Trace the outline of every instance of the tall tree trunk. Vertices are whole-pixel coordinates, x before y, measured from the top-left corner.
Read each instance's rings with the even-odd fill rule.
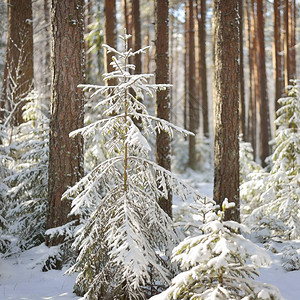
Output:
[[[175,67],[174,74],[174,78],[173,93],[174,91],[173,98],[173,108],[174,120],[174,124],[177,125],[178,123],[177,115],[178,113],[178,101],[179,103],[178,96],[178,79],[179,59],[179,49],[178,51],[179,43],[178,37],[179,36],[175,35],[175,47],[174,63]],[[179,28],[179,22],[176,18],[175,20],[175,32],[178,32]]]
[[[173,86],[173,87],[170,94],[170,105],[171,105],[170,109],[171,115],[170,117],[172,122],[174,123],[174,96],[173,98],[174,90],[174,75],[173,77],[174,69],[173,67],[174,63],[174,33],[173,35],[174,29],[174,17],[171,13],[169,16],[170,21],[169,32],[169,40],[170,50],[169,61],[169,65],[170,79],[169,77],[170,82]]]
[[[201,89],[200,87],[201,92],[200,97],[202,102],[201,103],[203,122],[203,130],[204,136],[209,137],[209,118],[208,103],[207,80],[206,54],[206,0],[200,0],[201,5],[200,10],[200,20],[198,17],[199,27],[199,31],[200,53],[200,71],[199,69],[201,80]]]
[[[254,158],[258,157],[257,156],[257,133],[256,135],[257,129],[257,102],[259,98],[259,91],[258,70],[257,47],[257,20],[255,10],[255,0],[251,0],[250,14],[251,26],[251,47],[250,49],[252,65],[252,99],[250,103],[249,115],[251,123],[251,131],[249,136],[250,138],[253,149]]]
[[[239,59],[240,63],[239,74],[239,86],[240,100],[239,105],[240,119],[240,133],[243,134],[243,139],[245,139],[246,133],[246,118],[245,101],[245,97],[244,76],[244,50],[243,45],[244,47],[243,34],[244,10],[244,0],[239,0],[239,14],[240,18],[239,29],[239,52],[240,56]]]
[[[200,71],[200,49],[199,30],[198,13],[197,1],[196,1],[195,5],[193,2],[194,20],[194,40],[195,48],[194,46],[195,66],[195,103],[196,107],[195,112],[195,129],[200,130],[199,126],[200,126],[200,96],[200,88],[201,84]]]
[[[156,45],[156,51],[155,60],[156,64],[155,81],[158,84],[169,84],[169,29],[168,25],[169,19],[169,0],[155,0],[155,17]],[[171,149],[170,137],[165,131],[159,131],[156,136],[156,160],[158,164],[168,170],[171,170],[171,163],[170,159]],[[169,121],[170,121],[170,101],[169,90],[157,91],[156,98],[156,117]],[[168,199],[162,197],[159,201],[161,208],[172,218],[172,195],[170,190],[168,193]]]
[[[248,124],[246,133],[245,138],[244,136],[245,141],[251,141],[250,136],[251,136],[252,128],[252,117],[253,119],[252,113],[253,115],[252,102],[253,88],[252,84],[253,80],[252,81],[253,73],[253,65],[251,55],[251,20],[249,14],[250,14],[249,9],[249,0],[245,0],[244,3],[245,28],[246,38],[246,46],[248,50],[248,57],[249,83],[249,98],[248,105]]]
[[[84,103],[82,90],[78,88],[78,84],[84,83],[84,56],[83,23],[84,9],[83,11],[84,0],[67,0],[63,1],[57,0],[53,0],[51,8],[51,68],[52,74],[51,91],[52,109],[51,107],[50,126],[49,165],[49,213],[47,223],[47,228],[52,228],[66,224],[71,219],[68,216],[71,206],[71,201],[67,199],[62,201],[61,197],[67,188],[79,181],[83,174],[83,139],[79,135],[74,138],[69,138],[69,133],[83,126],[84,111],[83,106]],[[47,239],[47,245],[55,245],[61,243],[63,238]]]
[[[290,19],[289,30],[290,30],[289,37],[289,43],[290,69],[290,73],[291,79],[295,79],[296,75],[296,47],[295,49],[296,43],[296,4],[295,0],[290,0],[289,5],[290,9],[289,10],[290,14],[289,21]]]
[[[185,3],[185,14],[184,33],[184,106],[183,113],[184,125],[184,129],[188,129],[188,95],[189,91],[188,74],[188,44],[189,39],[188,28],[189,24],[188,15],[188,5],[186,1]]]
[[[132,46],[134,51],[136,51],[142,48],[141,39],[141,33],[140,12],[140,0],[131,0],[132,14]],[[141,55],[137,55],[134,57],[135,73],[136,74],[141,74],[142,72],[142,66]]]
[[[189,0],[188,11],[189,16],[188,18],[189,22],[188,27],[189,42],[188,49],[189,56],[188,73],[188,78],[189,86],[188,93],[189,115],[189,131],[195,134],[189,136],[189,166],[192,170],[196,168],[196,141],[195,137],[197,129],[196,125],[197,123],[196,119],[197,117],[197,103],[195,87],[195,53],[194,30],[194,25],[193,0]]]
[[[104,27],[104,43],[114,48],[116,48],[116,5],[115,0],[105,0],[104,5],[105,18]],[[109,54],[106,48],[104,51],[104,64],[105,62],[104,68],[106,73],[111,72],[115,69],[113,67],[110,63],[112,62],[113,53],[111,51]],[[109,85],[116,85],[117,82],[116,79],[111,79],[106,82]]]
[[[45,30],[45,41],[46,39],[45,46],[44,67],[44,82],[45,86],[44,90],[45,102],[50,105],[50,97],[51,99],[50,93],[51,95],[50,88],[51,75],[50,70],[50,10],[48,0],[44,0],[44,10]]]
[[[143,64],[144,68],[144,73],[149,74],[150,74],[150,50],[148,50],[145,55],[145,59]],[[145,42],[145,46],[150,46],[150,32],[149,28],[150,24],[150,17],[148,13],[146,20],[147,18],[146,32],[144,42]]]
[[[259,71],[260,95],[259,105],[260,125],[260,133],[259,137],[260,143],[260,157],[262,166],[265,167],[266,165],[265,159],[270,155],[269,142],[271,139],[270,129],[269,110],[269,105],[267,91],[267,81],[266,72],[265,53],[264,30],[264,26],[263,5],[262,0],[257,0],[257,15],[258,49]]]
[[[15,126],[16,125],[23,123],[22,108],[25,104],[24,99],[33,88],[33,79],[34,75],[33,64],[33,38],[32,5],[31,0],[7,0],[8,14],[8,27],[7,42],[6,57],[3,86],[2,95],[2,101],[7,102],[8,97],[13,103],[18,104],[12,120]],[[0,107],[5,106],[3,102]]]
[[[224,199],[228,198],[229,202],[235,202],[235,208],[225,211],[225,220],[231,220],[240,221],[239,204],[239,84],[239,66],[238,62],[239,56],[239,27],[238,0],[214,0],[214,5],[213,9],[215,26],[214,30],[215,50],[215,70],[214,81],[216,97],[215,102],[215,155],[214,178],[214,198],[217,203],[221,205]]]
[[[91,42],[89,39],[85,39],[85,43],[86,61],[86,74],[87,80],[89,83],[92,78],[92,56],[89,50],[92,47]],[[92,11],[93,1],[91,0],[87,0],[85,6],[85,35],[88,35],[91,31],[89,27],[92,23]],[[106,30],[106,12],[105,14],[105,18],[104,31]],[[106,10],[105,5],[106,7],[106,2],[105,0],[104,9],[105,10]],[[112,0],[112,6],[115,0]],[[105,39],[105,32],[104,34],[104,41]],[[112,23],[115,20],[111,20]]]
[[[289,83],[290,75],[290,62],[289,43],[289,0],[284,0],[285,5],[284,10],[284,54],[285,76],[285,85],[286,87]]]
[[[281,19],[280,12],[281,0],[274,0],[273,4],[274,12],[274,27],[273,25],[274,30],[274,34],[273,55],[274,73],[275,85],[275,113],[279,108],[279,104],[277,100],[281,97],[284,90],[283,74],[282,65],[282,58],[281,54],[282,50],[281,37]]]

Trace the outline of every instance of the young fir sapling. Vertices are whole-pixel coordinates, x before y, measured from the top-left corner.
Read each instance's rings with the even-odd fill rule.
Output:
[[[97,105],[105,108],[102,118],[74,132],[70,135],[82,134],[85,138],[98,132],[105,138],[105,145],[108,155],[107,159],[93,168],[84,178],[64,194],[63,198],[72,197],[73,201],[71,215],[84,215],[89,210],[93,211],[77,232],[74,247],[80,252],[76,262],[67,272],[79,272],[75,285],[75,291],[89,299],[139,299],[151,294],[168,282],[171,275],[168,258],[174,245],[178,242],[178,235],[169,216],[158,206],[158,198],[163,197],[167,198],[169,188],[183,198],[190,196],[195,199],[201,198],[199,194],[168,171],[158,165],[149,158],[151,148],[146,138],[164,129],[171,137],[174,129],[185,135],[191,133],[164,120],[149,115],[143,102],[146,93],[152,97],[156,90],[169,88],[169,85],[147,83],[153,74],[131,74],[129,70],[134,70],[135,66],[128,63],[130,57],[144,53],[146,47],[135,52],[128,48],[128,40],[130,36],[125,33],[121,38],[125,46],[122,52],[104,44],[106,50],[114,53],[112,65],[115,71],[103,75],[105,80],[116,78],[119,84],[112,86],[80,85],[86,91],[93,91],[91,97],[103,96]],[[139,127],[135,126],[138,119]]]
[[[248,231],[247,227],[234,221],[223,221],[225,209],[230,209],[234,204],[225,199],[222,206],[222,211],[216,212],[217,207],[212,200],[206,204],[205,210],[201,209],[198,212],[202,220],[199,224],[199,228],[202,232],[201,234],[193,237],[188,237],[177,246],[173,251],[173,256],[172,260],[180,264],[180,268],[184,270],[175,277],[167,290],[151,298],[151,300],[167,300],[186,299],[210,300],[241,299],[245,300],[256,299],[283,299],[276,287],[253,280],[258,274],[258,267],[269,264],[270,259],[264,250],[242,236],[238,231]]]
[[[300,178],[300,99],[299,84],[295,80],[293,85],[289,87],[288,97],[282,98],[278,100],[281,106],[277,112],[276,126],[275,149],[271,159],[271,170],[260,174],[260,178],[254,173],[251,174],[252,180],[241,185],[241,195],[246,201],[251,202],[254,194],[260,205],[253,210],[247,221],[250,224],[256,224],[254,229],[261,240],[266,240],[277,235],[280,236],[286,236],[290,239],[300,238],[300,188],[299,184]],[[262,188],[257,189],[258,185]]]
[[[24,122],[15,129],[16,133],[13,135],[11,143],[11,156],[13,160],[12,168],[13,172],[11,175],[6,177],[5,181],[10,187],[7,192],[7,197],[10,205],[7,213],[7,217],[10,222],[10,232],[15,234],[19,237],[18,244],[21,249],[27,249],[38,245],[44,241],[47,207],[48,166],[48,146],[49,120],[47,116],[48,108],[41,103],[39,98],[37,92],[33,91],[27,98],[27,102],[23,108],[23,116]]]

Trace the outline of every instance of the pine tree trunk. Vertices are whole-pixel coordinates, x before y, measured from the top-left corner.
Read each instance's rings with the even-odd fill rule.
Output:
[[[189,22],[188,27],[189,42],[188,49],[189,56],[188,73],[188,79],[189,85],[188,94],[189,116],[189,131],[195,134],[189,136],[189,162],[188,164],[191,169],[196,169],[196,141],[195,137],[197,129],[196,124],[197,126],[197,103],[195,85],[195,52],[194,29],[194,25],[193,0],[189,0],[188,11],[189,16],[188,18]]]
[[[46,39],[45,46],[44,67],[44,83],[45,85],[44,90],[44,94],[46,101],[45,101],[47,104],[50,103],[50,82],[51,78],[50,67],[50,10],[48,0],[44,0],[44,10],[45,30],[45,41]]]
[[[246,134],[246,118],[245,101],[245,97],[244,76],[244,52],[243,45],[244,47],[243,34],[244,10],[244,6],[243,4],[244,0],[239,0],[239,14],[240,18],[239,29],[239,42],[240,40],[239,49],[240,59],[239,80],[239,86],[240,100],[239,105],[240,119],[240,133],[243,134],[243,139],[245,138]]]
[[[250,136],[252,136],[251,131],[252,133],[252,116],[253,112],[251,103],[252,103],[253,88],[252,84],[253,70],[253,65],[251,57],[251,21],[249,15],[249,0],[245,0],[244,3],[245,28],[246,38],[246,46],[248,50],[248,60],[249,80],[249,86],[248,117],[248,124],[246,134],[244,138],[245,141],[251,141]]]
[[[144,69],[143,73],[150,74],[150,48],[146,53],[144,57],[145,57],[144,64],[143,62]],[[150,24],[150,17],[151,16],[147,15],[147,22],[145,38],[144,40],[145,46],[150,46],[150,32],[149,28]]]
[[[185,14],[184,33],[184,106],[183,113],[184,125],[184,129],[188,129],[188,95],[189,91],[188,74],[188,46],[189,42],[188,27],[189,22],[188,19],[188,6],[186,1],[185,6]]]
[[[174,93],[173,96],[173,106],[174,124],[177,125],[178,123],[178,116],[177,118],[178,110],[178,106],[179,102],[178,95],[178,85],[179,57],[179,52],[178,47],[179,49],[179,42],[178,37],[176,34],[175,41],[175,46],[174,65],[175,65],[174,72],[174,81],[173,86],[172,88]],[[179,23],[177,19],[175,21],[175,32],[178,32],[179,28]]]
[[[142,48],[141,39],[141,33],[140,12],[140,1],[138,0],[131,0],[132,2],[132,46],[134,51],[136,51]],[[142,66],[141,55],[137,55],[134,57],[135,73],[136,74],[141,74],[142,72]]]
[[[209,120],[208,103],[207,80],[206,54],[206,0],[201,0],[200,16],[199,23],[199,31],[200,53],[200,71],[199,69],[201,80],[201,95],[200,97],[202,101],[201,103],[203,122],[203,130],[204,136],[209,137]]]
[[[284,55],[285,75],[285,87],[289,84],[290,74],[290,62],[289,43],[289,0],[285,0],[284,3],[285,3],[284,12]]]
[[[195,112],[195,127],[198,131],[200,130],[199,125],[200,127],[200,100],[201,102],[200,95],[200,88],[201,84],[200,71],[200,50],[199,29],[199,24],[197,16],[198,16],[198,12],[197,1],[194,2],[197,2],[193,5],[194,25],[194,40],[195,48],[194,46],[195,66],[195,107],[196,105]]]
[[[155,17],[156,45],[156,51],[155,60],[156,64],[155,81],[158,84],[169,84],[169,28],[168,24],[169,20],[169,0],[155,0]],[[156,160],[158,164],[168,170],[171,170],[171,162],[170,158],[171,150],[170,137],[166,132],[162,131],[157,133],[156,138]],[[156,116],[159,118],[170,121],[170,102],[169,89],[165,90],[157,91],[156,98]],[[172,218],[172,195],[170,190],[168,194],[168,199],[164,198],[159,199],[159,203],[162,209]]]
[[[90,40],[86,39],[85,42],[86,62],[86,72],[87,82],[90,82],[92,79],[92,73],[91,75],[92,69],[92,56],[89,50],[92,45]],[[89,27],[92,23],[92,11],[93,1],[91,0],[87,0],[85,6],[85,35],[89,34],[91,30]],[[106,12],[105,13],[105,19],[104,17],[105,22],[104,27],[104,32],[106,29]],[[104,9],[106,11],[106,2],[105,0]],[[111,0],[112,4],[114,3],[114,0]],[[104,41],[105,39],[105,31],[104,33]],[[112,22],[114,21],[113,19]]]
[[[296,43],[296,5],[295,0],[290,0],[289,5],[290,9],[289,10],[290,14],[289,21],[290,19],[289,30],[290,30],[289,37],[289,43],[290,69],[290,73],[291,79],[295,79],[296,77],[296,47],[295,49]]]
[[[116,5],[115,0],[105,0],[104,5],[105,18],[104,29],[104,43],[114,48],[116,48]],[[106,48],[104,51],[104,63],[105,63],[104,67],[105,73],[108,73],[114,71],[114,69],[110,63],[112,62],[112,58],[113,54],[111,51],[109,54]],[[116,85],[117,81],[115,79],[111,79],[107,81],[106,80],[106,84],[111,85]]]
[[[33,78],[34,74],[33,67],[33,38],[32,5],[31,0],[7,0],[8,24],[7,45],[3,87],[2,94],[2,101],[6,102],[8,98],[14,103],[19,103],[18,107],[15,112],[12,121],[14,125],[17,125],[23,123],[22,108],[25,104],[24,99],[33,88]],[[2,102],[1,107],[6,104]]]
[[[225,219],[240,221],[239,202],[239,83],[239,66],[238,62],[239,56],[239,29],[238,0],[230,0],[226,1],[220,0],[214,0],[214,6],[213,10],[214,16],[214,37],[215,73],[214,77],[215,93],[215,155],[214,178],[214,198],[217,203],[221,205],[224,199],[228,198],[229,202],[235,202],[235,208],[226,211],[225,215]]]
[[[71,219],[68,216],[71,206],[70,200],[61,200],[61,197],[68,187],[72,186],[79,181],[83,174],[83,140],[81,136],[76,136],[76,138],[70,138],[69,133],[83,126],[83,119],[84,115],[83,104],[83,91],[77,87],[79,83],[84,83],[84,59],[83,18],[84,12],[83,10],[84,0],[79,0],[75,2],[71,0],[59,1],[61,0],[53,0],[51,8],[51,68],[52,74],[51,91],[52,109],[51,107],[50,126],[49,165],[49,213],[47,223],[47,228],[52,228],[66,224]],[[48,240],[46,245],[55,245],[61,243],[63,238]]]
[[[282,65],[281,50],[282,52],[281,35],[281,19],[280,12],[281,0],[274,0],[273,4],[274,10],[274,34],[273,57],[274,70],[275,88],[275,113],[279,108],[279,104],[277,100],[282,96],[284,89],[283,74]]]
[[[267,81],[266,72],[265,53],[264,30],[264,24],[263,7],[262,0],[257,0],[257,16],[258,48],[259,74],[260,94],[260,98],[258,108],[259,108],[260,122],[260,133],[259,137],[260,143],[260,157],[262,166],[265,167],[266,165],[265,159],[270,155],[269,142],[271,139],[270,129],[269,112],[269,105],[267,91]]]
[[[250,14],[251,26],[251,48],[252,74],[252,99],[250,103],[251,121],[251,133],[250,138],[253,150],[254,160],[257,156],[257,133],[256,135],[257,129],[257,102],[259,98],[259,90],[258,71],[257,48],[257,23],[255,11],[255,0],[251,0]]]

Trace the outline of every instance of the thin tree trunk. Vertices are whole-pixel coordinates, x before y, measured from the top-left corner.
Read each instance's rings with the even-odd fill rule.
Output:
[[[207,80],[206,54],[206,0],[201,0],[200,16],[199,29],[200,54],[200,71],[199,69],[201,80],[201,95],[200,97],[202,101],[201,105],[202,109],[203,123],[203,130],[204,136],[209,137],[209,118],[208,103]]]
[[[289,84],[290,74],[290,62],[289,43],[289,0],[285,0],[284,17],[284,33],[285,31],[284,38],[284,52],[285,70],[285,87]]]
[[[91,79],[92,65],[92,57],[90,52],[89,51],[91,44],[90,40],[86,39],[85,42],[86,62],[86,73],[88,83],[92,78]],[[92,0],[88,0],[86,1],[85,14],[85,33],[87,36],[90,32],[90,30],[89,26],[92,22],[92,8],[93,2]],[[105,21],[104,30],[106,30],[106,18],[105,16]],[[106,7],[106,2],[105,0],[104,6],[104,10],[106,10],[105,5]],[[112,0],[112,6],[115,0]],[[105,39],[105,32],[104,34],[104,41]],[[114,22],[114,20],[111,21]],[[106,17],[106,12],[105,15]],[[106,55],[105,53],[104,56]]]
[[[173,100],[173,108],[174,120],[174,124],[177,125],[178,124],[177,117],[178,99],[178,80],[179,56],[178,46],[179,46],[178,36],[176,34],[175,41],[175,49],[174,62],[175,66],[174,75],[174,80],[173,93],[174,91]],[[175,28],[175,32],[178,32],[179,28],[179,23],[177,19],[176,20],[175,24],[176,24]]]
[[[169,0],[155,0],[155,20],[156,42],[156,52],[155,59],[156,63],[155,82],[158,84],[169,84],[169,25],[168,27],[169,19]],[[156,136],[156,160],[158,164],[168,170],[171,170],[171,162],[170,158],[171,152],[171,143],[169,135],[163,131],[159,131]],[[169,90],[162,90],[156,92],[156,117],[169,121],[170,121],[170,99]],[[160,207],[172,218],[172,194],[170,190],[168,192],[168,198],[160,198],[159,201]]]
[[[188,28],[189,21],[188,20],[188,6],[186,1],[185,6],[185,14],[184,33],[184,38],[185,42],[184,43],[184,107],[183,112],[184,124],[184,128],[188,130],[188,95],[189,91],[188,76],[188,45],[189,41]]]
[[[290,0],[289,4],[290,10],[290,14],[289,21],[290,19],[289,30],[290,30],[289,35],[289,44],[290,68],[290,73],[291,79],[295,79],[296,75],[296,47],[295,49],[296,43],[296,5],[295,0]]]
[[[78,84],[84,83],[84,60],[83,19],[84,13],[83,8],[84,4],[84,0],[79,0],[75,2],[72,0],[53,0],[51,8],[51,68],[52,74],[51,91],[52,109],[51,107],[50,126],[49,165],[49,213],[47,223],[47,228],[51,228],[63,225],[72,219],[68,216],[71,206],[71,202],[68,198],[62,201],[61,197],[68,187],[72,186],[79,181],[83,174],[83,138],[79,135],[74,138],[69,137],[70,132],[82,127],[83,123],[84,112],[83,105],[84,103],[82,90],[78,88]],[[51,239],[47,237],[47,245],[55,245],[63,242],[63,237]]]
[[[171,85],[172,83],[173,87],[170,94],[170,102],[171,108],[170,106],[171,117],[170,117],[172,122],[174,123],[174,96],[173,98],[174,90],[174,81],[173,83],[174,78],[173,74],[174,70],[173,66],[174,58],[174,34],[173,36],[174,28],[174,17],[171,13],[170,15],[170,20],[169,33],[170,31],[169,38],[170,51],[169,60],[170,78],[170,80],[169,78]]]
[[[142,48],[141,39],[141,33],[140,12],[140,1],[138,0],[131,0],[132,14],[132,46],[134,51],[136,51]],[[137,55],[134,57],[135,73],[137,74],[141,74],[142,72],[142,66],[141,55]]]
[[[51,99],[50,93],[51,95],[50,88],[51,75],[50,70],[50,10],[48,0],[44,0],[44,10],[45,30],[45,40],[46,38],[45,47],[44,68],[44,82],[45,86],[44,91],[45,99],[47,104],[50,104],[50,97]]]
[[[239,34],[238,30],[239,26],[238,3],[239,0],[214,0],[214,6],[213,11],[214,15],[215,67],[214,83],[215,87],[215,155],[214,178],[214,198],[220,206],[224,199],[228,198],[229,202],[235,202],[235,207],[225,212],[225,220],[231,220],[240,221],[239,204],[239,83],[239,66],[238,62],[239,56]]]
[[[144,73],[149,74],[150,74],[150,50],[148,50],[145,55],[144,65]],[[147,15],[147,23],[146,27],[145,42],[145,46],[150,46],[150,32],[149,27],[150,21],[150,17],[151,16]]]
[[[267,91],[267,79],[266,75],[265,54],[264,29],[264,24],[263,7],[262,0],[257,0],[257,16],[258,48],[259,70],[260,96],[259,104],[260,126],[260,133],[259,137],[260,143],[260,157],[262,166],[265,167],[266,165],[265,159],[270,155],[269,141],[271,140],[270,128],[269,111],[269,105]]]
[[[277,100],[281,97],[284,90],[283,74],[282,65],[282,61],[281,54],[282,50],[281,39],[281,21],[280,12],[281,0],[274,0],[273,4],[274,12],[274,27],[273,25],[274,30],[274,34],[273,55],[274,73],[275,85],[275,113],[279,108],[279,104]]]
[[[104,3],[105,20],[104,25],[104,43],[114,48],[116,48],[116,5],[115,0],[105,0]],[[104,51],[104,65],[105,73],[111,72],[115,70],[114,69],[113,67],[110,63],[112,62],[113,53],[111,51],[109,54],[106,48]],[[111,79],[106,82],[106,84],[111,85],[116,85],[117,82],[116,79]]]
[[[188,94],[189,114],[189,131],[195,134],[189,136],[189,166],[192,170],[196,168],[196,141],[195,137],[197,129],[196,124],[197,112],[196,114],[197,106],[195,86],[195,52],[194,31],[193,0],[189,0],[188,13],[189,11],[189,23],[188,27],[189,31],[189,45],[188,49],[189,57],[188,78],[189,84]]]
[[[258,71],[257,46],[257,23],[255,11],[255,0],[251,0],[251,7],[250,12],[251,10],[250,19],[252,20],[251,25],[251,49],[252,71],[252,86],[253,88],[251,104],[252,118],[251,142],[253,149],[254,158],[256,158],[257,154],[257,102],[259,98],[259,90]]]
[[[239,0],[239,14],[240,18],[239,29],[239,49],[240,59],[239,57],[240,62],[239,77],[239,83],[240,103],[239,107],[240,117],[240,133],[243,134],[243,138],[245,138],[246,132],[246,119],[245,100],[245,96],[244,75],[244,50],[243,45],[244,47],[243,34],[244,10],[244,0]]]
[[[251,136],[252,128],[252,120],[253,116],[252,101],[253,89],[252,82],[253,65],[251,57],[251,20],[249,17],[249,0],[245,0],[244,3],[245,28],[246,38],[246,45],[248,52],[248,56],[249,76],[249,91],[248,112],[248,124],[246,133],[245,138],[244,136],[245,141],[251,141],[250,136]]]
[[[196,105],[195,114],[195,129],[200,130],[199,126],[200,126],[200,96],[201,79],[200,74],[200,45],[199,32],[200,28],[199,27],[198,16],[198,12],[197,1],[194,2],[197,2],[193,5],[194,15],[194,40],[195,46],[194,50],[195,62],[195,107]]]

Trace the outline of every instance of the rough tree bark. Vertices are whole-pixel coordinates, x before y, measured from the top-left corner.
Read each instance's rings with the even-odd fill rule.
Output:
[[[289,22],[290,20],[289,29],[289,46],[290,66],[290,73],[291,79],[295,79],[296,75],[296,47],[295,49],[296,43],[296,10],[297,12],[296,4],[295,0],[290,0],[289,5]]]
[[[280,12],[281,0],[274,0],[273,5],[274,10],[273,19],[274,24],[273,29],[274,27],[274,33],[273,56],[274,73],[275,87],[275,113],[279,108],[279,104],[277,100],[281,97],[284,90],[284,82],[282,66],[282,57],[280,53],[282,52],[281,35],[281,17]]]
[[[189,22],[188,17],[188,6],[186,1],[185,4],[185,13],[184,32],[184,104],[183,113],[184,125],[184,129],[188,129],[188,92],[189,88],[188,79],[188,43],[189,39],[188,30],[188,26]]]
[[[245,24],[246,42],[246,46],[248,50],[248,63],[249,69],[248,67],[249,73],[249,86],[248,117],[248,122],[247,131],[245,137],[245,141],[251,141],[250,136],[251,138],[252,130],[252,114],[253,112],[251,102],[252,104],[253,87],[252,83],[253,81],[252,76],[253,78],[253,66],[251,54],[251,20],[249,14],[250,14],[249,9],[249,0],[245,0],[244,3],[244,16]]]
[[[206,0],[201,0],[200,3],[201,3],[200,14],[200,19],[198,18],[199,26],[199,30],[200,52],[200,70],[199,70],[201,78],[201,100],[202,100],[201,104],[203,120],[203,130],[204,136],[209,137],[209,120],[208,103],[207,80],[206,54]]]
[[[105,18],[104,27],[104,43],[114,48],[116,48],[116,5],[115,0],[105,0],[104,5],[104,14]],[[112,58],[113,54],[111,51],[109,54],[106,48],[104,51],[104,69],[106,73],[111,72],[115,69],[109,64],[112,62]],[[115,85],[117,81],[115,80],[117,79],[111,79],[107,81],[106,80],[106,84],[111,85]]]
[[[84,11],[83,10],[84,0],[67,0],[63,1],[57,0],[53,0],[51,8],[51,69],[52,73],[51,88],[51,97],[52,103],[50,121],[49,170],[49,213],[47,223],[47,228],[52,228],[66,224],[70,219],[68,215],[70,211],[71,204],[70,200],[61,200],[61,196],[65,192],[67,188],[75,184],[83,176],[83,140],[81,136],[74,138],[69,137],[70,132],[83,126],[83,93],[81,89],[77,87],[79,83],[84,83],[84,69],[85,63],[84,59],[83,20]],[[55,245],[61,243],[64,238],[51,239],[47,238],[47,245]]]
[[[270,124],[269,113],[269,105],[267,91],[267,83],[266,70],[265,53],[264,30],[263,2],[262,4],[262,0],[257,0],[257,25],[258,51],[258,55],[259,77],[260,97],[258,103],[259,112],[260,120],[259,143],[260,147],[260,157],[262,166],[265,167],[266,165],[265,159],[270,155],[269,141],[271,140]]]
[[[215,155],[214,178],[214,198],[217,203],[221,205],[225,198],[236,204],[235,208],[227,210],[225,214],[225,219],[240,221],[239,188],[239,83],[239,66],[238,62],[239,56],[239,29],[238,0],[230,0],[226,1],[220,0],[214,0],[214,5],[213,9],[214,17],[214,37],[215,72],[214,76],[215,94]]]
[[[34,75],[33,64],[33,33],[32,10],[32,0],[7,0],[8,24],[7,44],[2,96],[1,109],[4,105],[8,98],[15,103],[19,103],[12,119],[13,124],[16,125],[23,123],[22,108],[25,103],[23,100],[33,88],[33,79]],[[0,117],[3,120],[3,111]]]
[[[289,0],[284,0],[285,5],[284,8],[284,67],[285,83],[285,87],[289,84],[290,74],[290,62],[289,43]]]
[[[243,134],[243,139],[245,139],[246,133],[246,116],[245,101],[245,97],[244,76],[244,51],[243,53],[244,47],[243,33],[244,13],[244,0],[239,0],[239,14],[240,18],[239,29],[239,52],[240,56],[239,61],[240,61],[239,76],[239,87],[240,99],[239,103],[240,103],[239,107],[240,117],[240,133]]]
[[[168,25],[169,19],[169,0],[155,0],[155,11],[156,51],[155,60],[156,64],[155,81],[158,84],[162,83],[167,84],[169,83],[169,56],[168,52],[169,48],[169,29]],[[158,164],[168,170],[171,170],[171,162],[170,158],[171,150],[170,137],[166,132],[162,131],[156,134],[156,160]],[[169,90],[164,90],[160,91],[157,91],[156,98],[156,116],[165,120],[170,121],[170,101]],[[161,208],[172,218],[172,195],[169,190],[168,199],[162,197],[159,201]]]
[[[134,51],[138,50],[142,48],[141,37],[141,33],[140,12],[140,1],[138,0],[131,0],[132,14],[132,46]],[[135,73],[137,74],[141,74],[142,70],[142,64],[141,55],[137,55],[134,57]]]
[[[189,117],[189,129],[194,135],[189,135],[189,160],[188,164],[191,169],[196,169],[196,141],[195,137],[197,129],[196,124],[197,126],[197,108],[199,108],[197,104],[196,94],[195,75],[195,51],[194,28],[194,17],[193,0],[189,0],[188,5],[188,21],[189,19],[188,28],[189,43],[188,46],[188,80],[189,84],[188,95]]]

